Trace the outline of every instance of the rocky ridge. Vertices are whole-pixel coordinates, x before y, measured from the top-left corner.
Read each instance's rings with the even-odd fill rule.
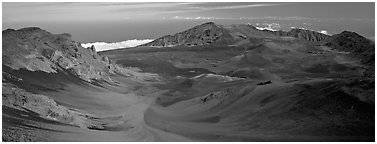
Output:
[[[3,61],[3,65],[10,67],[17,70],[23,68],[32,71],[42,71],[48,73],[56,73],[62,69],[70,70],[83,80],[90,82],[94,79],[99,80],[104,80],[108,82],[113,82],[109,76],[112,74],[120,74],[128,77],[132,76],[136,77],[145,78],[149,76],[146,74],[142,75],[142,74],[126,68],[121,67],[112,62],[108,57],[101,55],[97,53],[94,46],[87,48],[82,47],[80,43],[72,40],[70,34],[52,34],[46,31],[36,27],[30,27],[17,30],[9,29],[3,31],[3,53],[2,57]],[[151,79],[156,78],[153,75]]]

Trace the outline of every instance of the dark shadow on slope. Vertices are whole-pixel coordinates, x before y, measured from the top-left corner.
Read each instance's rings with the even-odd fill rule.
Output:
[[[58,122],[53,120],[49,120],[41,117],[36,113],[33,112],[25,109],[25,111],[20,110],[12,108],[6,106],[2,106],[2,119],[3,129],[4,127],[19,126],[24,126],[36,129],[40,129],[50,131],[60,132],[64,132],[65,131],[61,131],[52,129],[43,128],[32,125],[30,122],[40,123],[44,123],[57,125],[66,126],[73,126],[71,125],[70,125]]]
[[[87,88],[88,89],[95,90],[95,88],[88,83],[89,82],[84,81],[77,76],[72,72],[69,70],[61,69],[56,73],[48,73],[41,71],[30,71],[26,69],[24,69],[14,70],[7,66],[3,65],[3,79],[10,82],[27,91],[29,91],[33,93],[38,93],[48,91],[56,92],[60,90],[64,90],[64,86],[65,87],[69,84],[73,84],[78,86]],[[20,78],[23,80],[18,80],[10,77],[8,76],[4,76],[4,72],[9,74],[14,77]]]

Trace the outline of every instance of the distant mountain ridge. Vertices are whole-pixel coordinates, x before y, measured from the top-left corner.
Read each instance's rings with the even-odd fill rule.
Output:
[[[275,38],[291,37],[304,42],[309,42],[315,45],[321,45],[330,47],[339,51],[350,52],[351,55],[361,59],[362,64],[370,66],[374,66],[374,42],[373,42],[354,32],[346,31],[331,36],[318,32],[310,30],[297,28],[292,29],[289,31],[280,31],[261,30],[249,24],[239,24],[227,25],[225,26],[216,24],[212,22],[207,22],[184,31],[171,35],[164,36],[153,41],[139,46],[140,47],[146,46],[147,47],[162,47],[185,46],[192,47],[190,46],[213,45],[232,45],[239,46],[243,44],[247,44],[245,46],[256,38],[266,39]]]
[[[300,29],[293,29],[287,32],[285,31],[278,31],[260,30],[255,27],[251,25],[247,25],[243,24],[224,26],[216,24],[212,22],[208,22],[189,29],[182,32],[177,33],[173,35],[167,35],[157,39],[149,43],[141,45],[140,46],[164,47],[168,47],[181,45],[190,46],[204,45],[215,44],[230,44],[234,43],[243,39],[247,39],[255,37],[293,37],[299,39],[317,42],[325,39],[331,36],[329,36],[318,32],[308,30]]]

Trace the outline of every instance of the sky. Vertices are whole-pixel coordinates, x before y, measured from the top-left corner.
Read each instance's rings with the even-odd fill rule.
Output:
[[[176,33],[206,22],[211,21],[221,25],[238,24],[251,24],[258,27],[267,28],[274,30],[289,30],[292,28],[304,28],[331,34],[339,33],[345,30],[354,31],[366,37],[374,39],[375,23],[375,3],[371,2],[355,3],[343,3],[337,2],[329,3],[325,2],[315,3],[289,3],[279,2],[257,3],[208,2],[206,3],[193,2],[177,3],[138,3],[134,2],[114,3],[90,3],[86,2],[80,3],[61,2],[45,3],[38,3],[6,2],[2,4],[2,30],[10,28],[17,29],[25,27],[36,26],[46,30],[52,33],[69,33],[73,35],[73,39],[82,43],[103,42],[111,43],[132,40],[138,40],[155,39],[162,36]]]

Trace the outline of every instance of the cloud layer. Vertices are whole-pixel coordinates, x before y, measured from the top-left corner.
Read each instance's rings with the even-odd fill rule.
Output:
[[[153,41],[153,39],[147,39],[139,40],[135,39],[133,40],[129,40],[118,42],[111,43],[101,42],[87,43],[81,44],[84,48],[91,47],[93,44],[95,47],[97,52],[98,51],[102,51],[115,49],[124,48],[134,47],[139,45],[147,43]]]
[[[261,23],[263,24],[256,23],[257,26],[255,27],[260,30],[265,30],[276,31],[280,30],[281,27],[280,24],[276,23],[270,23],[272,24],[266,23]]]
[[[330,35],[332,34],[330,34],[325,30],[319,30],[321,31],[317,31],[323,34]]]

